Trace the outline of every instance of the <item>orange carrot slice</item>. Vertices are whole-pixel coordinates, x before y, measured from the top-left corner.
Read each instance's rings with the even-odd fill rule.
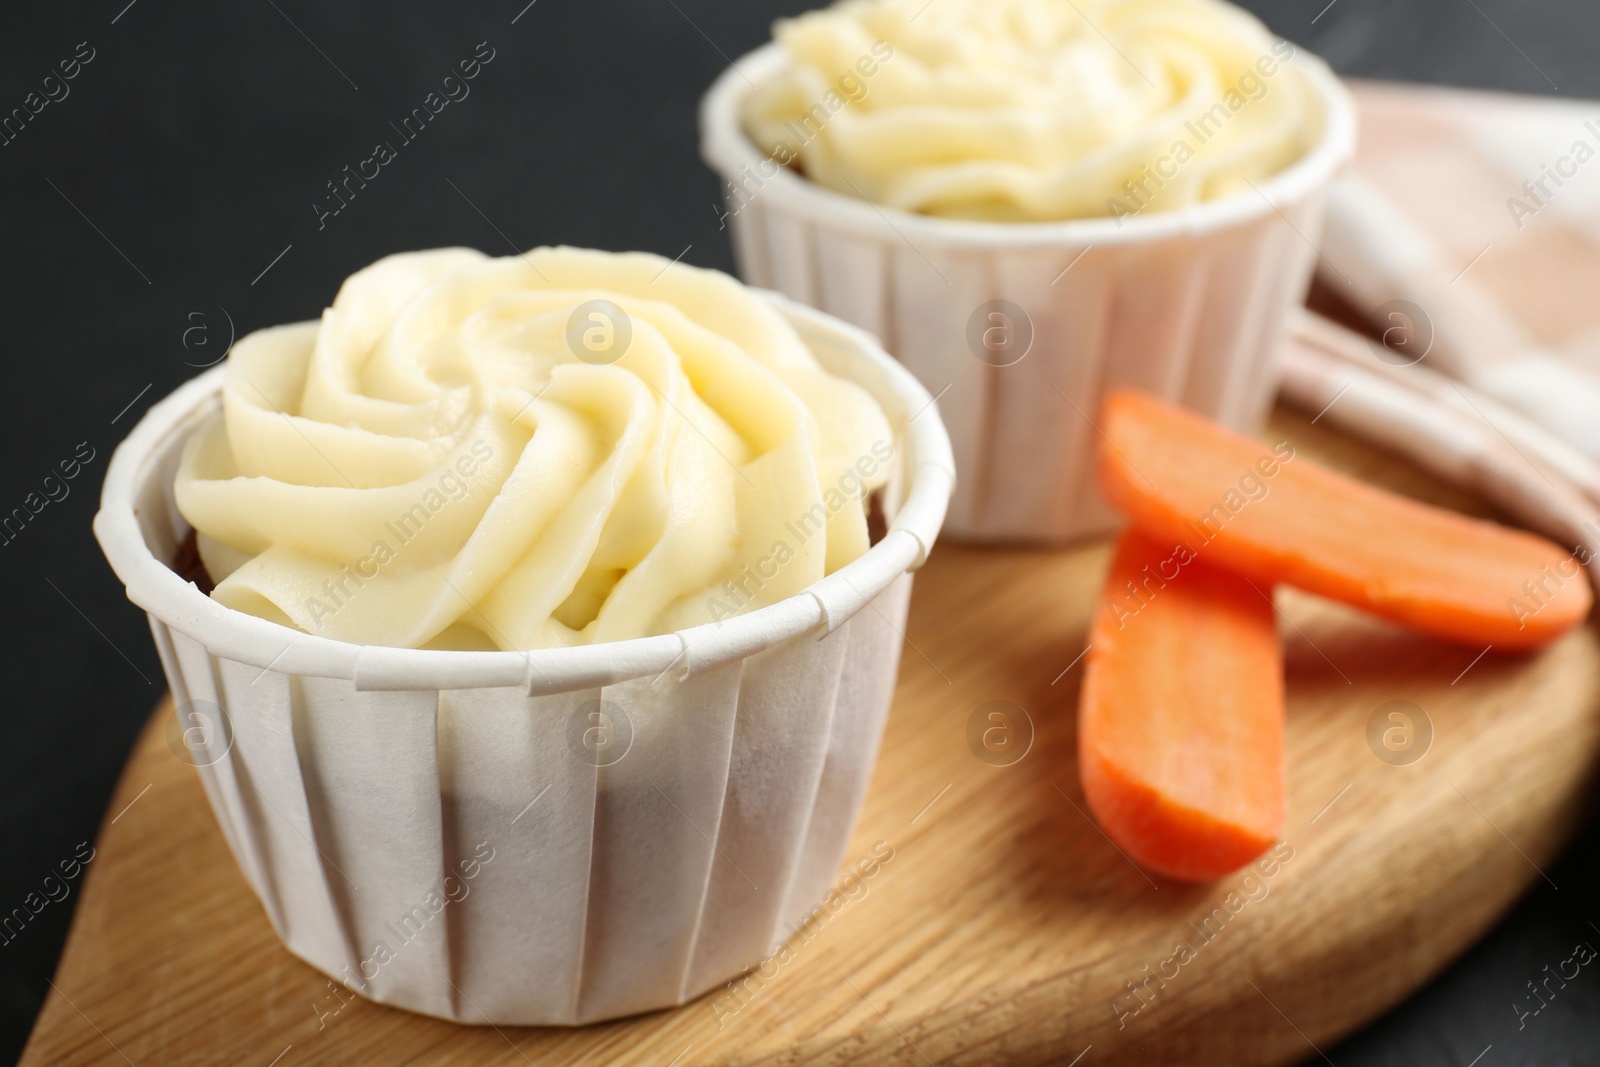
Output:
[[[1533,647],[1565,633],[1588,616],[1594,598],[1581,565],[1569,552],[1544,538],[1399,497],[1299,459],[1287,442],[1271,447],[1224,429],[1196,415],[1141,394],[1121,390],[1107,398],[1101,416],[1100,483],[1109,500],[1144,531],[1164,542],[1182,543],[1209,563],[1238,571],[1262,584],[1283,582],[1448,639],[1509,649]]]
[[[1194,881],[1215,879],[1249,863],[1279,839],[1286,809],[1283,655],[1268,589],[1258,590],[1247,579],[1206,564],[1181,547],[1130,531],[1120,538],[1091,630],[1079,720],[1080,773],[1088,804],[1107,835],[1134,861],[1173,878]]]

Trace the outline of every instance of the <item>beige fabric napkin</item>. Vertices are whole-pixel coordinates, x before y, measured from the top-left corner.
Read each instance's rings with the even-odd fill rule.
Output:
[[[1425,363],[1520,412],[1594,459],[1600,459],[1600,103],[1460,90],[1359,82],[1354,85],[1361,130],[1355,165],[1332,196],[1318,270],[1319,283],[1357,309],[1376,329],[1415,329],[1418,345],[1429,345]]]

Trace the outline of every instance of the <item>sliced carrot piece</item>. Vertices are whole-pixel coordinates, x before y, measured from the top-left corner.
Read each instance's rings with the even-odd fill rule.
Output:
[[[1092,627],[1079,715],[1080,776],[1089,806],[1106,834],[1134,861],[1173,878],[1195,881],[1215,879],[1245,865],[1275,843],[1283,829],[1286,804],[1283,655],[1268,589],[1257,590],[1247,579],[1206,564],[1182,548],[1130,531],[1119,540]]]
[[[1141,529],[1163,541],[1183,543],[1209,563],[1235,570],[1263,584],[1283,582],[1444,638],[1507,649],[1531,647],[1548,642],[1581,622],[1590,612],[1594,597],[1582,568],[1568,551],[1541,537],[1403,498],[1297,458],[1288,443],[1272,447],[1226,430],[1190,412],[1132,391],[1109,395],[1101,414],[1100,483],[1109,500]]]

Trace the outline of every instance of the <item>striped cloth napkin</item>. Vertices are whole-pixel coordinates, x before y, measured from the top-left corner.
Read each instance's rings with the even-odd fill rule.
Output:
[[[1352,83],[1361,122],[1356,163],[1332,195],[1318,269],[1319,295],[1345,304],[1378,332],[1391,330],[1432,368],[1513,409],[1593,459],[1600,459],[1600,103],[1371,82]]]

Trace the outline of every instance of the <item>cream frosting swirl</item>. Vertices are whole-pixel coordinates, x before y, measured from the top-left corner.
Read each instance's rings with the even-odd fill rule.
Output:
[[[1292,63],[1294,47],[1272,37],[1255,17],[1221,0],[843,0],[832,7],[776,23],[774,33],[788,60],[777,74],[745,96],[742,121],[754,141],[780,163],[794,163],[819,185],[875,203],[945,217],[998,221],[1038,221],[1125,214],[1174,208],[1237,192],[1281,170],[1307,152],[1320,124],[1316,98]]]
[[[315,634],[358,643],[416,648],[529,649],[656,635],[777,602],[849,562],[869,547],[863,499],[890,477],[894,437],[885,415],[864,388],[825,372],[797,332],[771,305],[730,277],[648,255],[548,248],[498,260],[464,248],[393,255],[351,276],[319,321],[261,330],[236,343],[225,370],[222,409],[188,440],[176,478],[176,506],[192,527],[221,604]]]

